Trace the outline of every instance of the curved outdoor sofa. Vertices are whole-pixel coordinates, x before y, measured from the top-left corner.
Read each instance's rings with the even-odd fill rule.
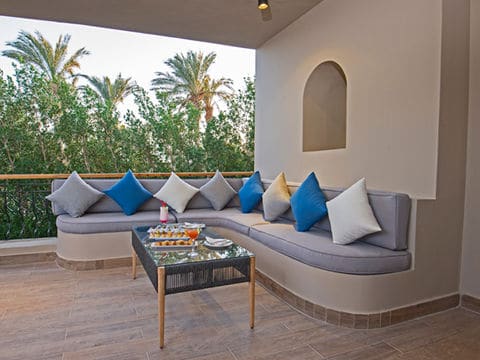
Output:
[[[360,316],[376,316],[406,304],[397,296],[404,274],[411,271],[412,257],[409,251],[407,238],[411,199],[404,194],[374,191],[368,191],[369,200],[382,231],[348,245],[333,245],[328,219],[321,220],[309,232],[298,232],[293,228],[294,219],[291,211],[284,214],[278,222],[266,222],[263,218],[261,205],[253,213],[243,214],[239,209],[239,200],[237,196],[222,211],[215,211],[207,199],[198,194],[192,199],[184,213],[170,213],[170,222],[203,222],[221,235],[232,239],[256,254],[259,279],[268,287],[293,305],[310,315],[332,322],[348,326],[340,321],[341,313],[364,319]],[[58,238],[57,255],[59,264],[68,267],[75,263],[92,264],[75,268],[95,268],[104,261],[118,261],[131,257],[131,227],[137,225],[150,225],[158,223],[160,202],[153,198],[145,203],[136,214],[126,217],[114,201],[105,196],[81,217],[73,219],[61,209],[53,206],[54,213],[57,217]],[[116,183],[116,179],[93,179],[85,181],[98,190],[104,190]],[[157,192],[167,180],[160,179],[139,180],[151,193]],[[341,193],[341,189],[323,188],[326,199],[330,199]],[[243,184],[242,179],[226,179],[237,192]],[[209,179],[191,179],[185,181],[199,188]],[[58,189],[65,180],[55,180],[52,184],[52,191]],[[338,312],[335,319],[328,318],[328,311]],[[379,319],[378,323],[372,323],[364,327],[378,327],[382,325]],[[295,192],[298,185],[290,185],[291,192]],[[358,327],[354,319],[350,327]],[[265,189],[270,182],[264,182]]]
[[[410,198],[404,194],[369,191],[369,200],[383,231],[349,245],[337,245],[332,242],[328,219],[318,223],[309,232],[298,232],[293,228],[294,219],[292,213],[288,211],[278,222],[268,223],[262,217],[261,206],[254,212],[245,215],[238,209],[239,201],[236,196],[224,210],[216,211],[212,208],[208,200],[198,193],[192,200],[184,213],[170,213],[170,222],[196,221],[208,225],[234,230],[278,252],[307,265],[322,269],[341,273],[366,275],[392,273],[406,270],[410,267],[411,257],[407,249],[407,231],[410,206]],[[101,200],[90,208],[84,216],[73,218],[54,205],[53,211],[57,216],[58,242],[58,256],[66,260],[99,260],[130,255],[130,241],[109,240],[109,247],[102,246],[101,252],[98,249],[106,233],[130,233],[132,226],[158,223],[160,202],[153,198],[145,203],[136,214],[128,216],[124,214],[116,203],[105,195]],[[95,179],[86,181],[97,190],[104,190],[115,184],[116,180]],[[140,181],[152,193],[157,192],[166,180],[150,180]],[[91,244],[82,251],[78,251],[85,236],[91,237],[92,233],[96,236],[95,244]],[[328,200],[334,197],[342,190],[332,189],[323,189]],[[186,181],[200,188],[208,179],[193,179]],[[242,179],[227,179],[237,191],[242,185]],[[53,192],[62,185],[65,180],[54,180],[52,188]],[[107,252],[109,248],[116,248],[115,254]],[[296,191],[296,186],[290,186],[291,192]]]

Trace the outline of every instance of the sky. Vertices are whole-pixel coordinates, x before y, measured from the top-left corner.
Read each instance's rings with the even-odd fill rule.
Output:
[[[156,71],[169,71],[164,61],[178,53],[190,50],[207,53],[213,51],[217,53],[217,58],[211,69],[211,75],[215,78],[224,77],[231,78],[234,82],[234,88],[241,88],[243,84],[243,78],[247,76],[253,77],[255,73],[255,54],[254,50],[174,38],[88,26],[0,16],[0,51],[7,49],[6,42],[15,40],[20,30],[31,32],[38,30],[53,44],[57,41],[59,34],[71,34],[69,49],[75,50],[84,46],[91,54],[82,58],[80,72],[92,76],[108,76],[112,79],[121,73],[123,77],[131,77],[142,87],[150,90],[150,82]],[[0,56],[0,69],[7,75],[12,73],[11,59]]]

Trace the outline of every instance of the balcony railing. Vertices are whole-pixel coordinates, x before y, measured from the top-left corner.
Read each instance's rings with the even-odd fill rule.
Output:
[[[51,180],[56,179],[66,179],[71,174],[0,174],[0,240],[51,237],[56,236],[55,217],[52,212],[51,203],[44,198],[51,192]],[[104,178],[114,179],[123,177],[124,173],[98,173],[96,174],[79,174],[83,179]],[[215,172],[178,172],[177,175],[184,178],[200,178],[213,176]],[[171,173],[135,173],[136,177],[141,179],[150,178],[167,178]],[[250,176],[253,172],[223,172],[224,177],[239,177]]]

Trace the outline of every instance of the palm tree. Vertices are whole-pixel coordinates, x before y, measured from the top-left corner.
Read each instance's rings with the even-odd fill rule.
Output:
[[[45,73],[50,80],[54,81],[59,78],[74,77],[74,70],[80,68],[79,60],[82,56],[90,54],[84,47],[77,50],[68,58],[68,47],[71,36],[68,34],[59,36],[58,40],[54,47],[38,30],[33,34],[21,30],[15,41],[7,42],[6,45],[12,47],[13,49],[3,51],[2,55],[13,59],[21,63],[28,63]]]
[[[105,104],[110,104],[114,106],[121,102],[128,96],[134,92],[138,87],[135,81],[133,81],[131,77],[127,78],[122,78],[121,74],[118,74],[116,78],[112,83],[111,79],[107,75],[102,78],[94,76],[88,76],[83,74],[78,76],[80,76],[86,79],[103,100]]]
[[[188,51],[186,55],[182,54],[177,54],[172,58],[168,59],[165,63],[173,71],[168,73],[160,72],[156,72],[157,77],[152,80],[152,89],[163,91],[171,95],[181,99],[183,104],[190,103],[205,112],[205,119],[207,122],[213,117],[213,107],[215,103],[215,99],[225,100],[229,97],[232,90],[232,80],[227,78],[211,79],[208,73],[210,67],[215,61],[217,55],[213,52],[205,55],[201,52]]]
[[[211,79],[207,76],[205,79],[205,91],[203,99],[205,114],[205,118],[207,122],[213,117],[214,106],[218,105],[215,100],[215,98],[226,100],[231,97],[231,93],[227,91],[222,90],[223,87],[227,88],[232,91],[231,80],[227,80],[230,82],[228,84],[224,84],[226,79],[222,78],[217,80]]]

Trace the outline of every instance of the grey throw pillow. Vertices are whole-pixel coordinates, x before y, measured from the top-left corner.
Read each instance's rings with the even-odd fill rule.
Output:
[[[99,200],[103,195],[103,193],[95,189],[89,185],[80,177],[76,171],[74,171],[60,188],[45,198],[61,208],[71,216],[74,217],[79,217],[83,215],[87,209]]]
[[[290,205],[290,195],[288,187],[286,181],[284,172],[281,172],[267,189],[263,195],[263,203],[264,219],[267,221],[271,221],[275,220],[289,209]]]
[[[213,208],[218,211],[223,209],[231,200],[237,193],[236,192],[225,179],[221,173],[217,170],[213,178],[208,182],[200,188],[200,193],[211,203]]]

